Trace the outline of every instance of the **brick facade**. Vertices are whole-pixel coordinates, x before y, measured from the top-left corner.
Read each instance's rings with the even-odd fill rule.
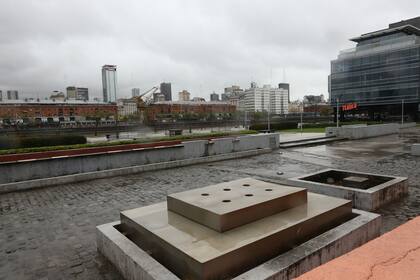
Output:
[[[17,103],[1,104],[0,102],[0,118],[5,119],[22,119],[27,118],[31,119],[40,118],[58,118],[62,117],[66,118],[73,117],[82,117],[93,116],[99,113],[104,115],[115,116],[117,113],[117,106],[113,104],[68,104],[64,103],[48,104],[29,104]]]
[[[164,103],[156,103],[151,105],[147,107],[146,112],[148,119],[153,121],[157,119],[159,115],[170,115],[190,113],[195,114],[211,114],[234,113],[236,110],[236,106],[228,103],[206,102],[207,103],[191,102],[168,102]]]

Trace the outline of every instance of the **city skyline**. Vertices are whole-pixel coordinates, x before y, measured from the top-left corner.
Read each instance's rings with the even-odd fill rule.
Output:
[[[0,89],[4,92],[10,89],[17,89],[22,97],[45,97],[55,90],[64,90],[67,86],[77,84],[89,88],[91,98],[102,96],[101,76],[97,68],[106,63],[118,64],[119,80],[119,97],[129,97],[134,86],[144,91],[165,81],[171,82],[173,93],[187,88],[194,96],[202,96],[208,100],[212,92],[220,93],[224,87],[235,84],[245,87],[253,80],[261,84],[291,83],[291,101],[310,93],[327,94],[327,79],[330,69],[330,62],[336,55],[338,51],[353,46],[348,39],[369,30],[376,30],[391,22],[414,17],[420,4],[406,1],[411,5],[393,5],[392,1],[352,1],[332,3],[326,1],[293,3],[289,1],[256,3],[245,1],[213,2],[191,1],[150,3],[130,1],[125,5],[104,1],[74,1],[70,4],[66,2],[25,1],[18,3],[6,0],[2,4],[0,15],[0,26],[7,26],[7,30],[0,27],[3,35],[0,44],[2,55],[0,59]],[[152,20],[150,14],[160,14],[166,21]],[[141,17],[132,16],[140,10],[150,11]],[[29,26],[23,18],[32,21]]]

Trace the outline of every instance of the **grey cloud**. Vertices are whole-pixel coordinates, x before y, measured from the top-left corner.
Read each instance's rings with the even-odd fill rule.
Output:
[[[125,0],[121,1],[99,0],[2,0],[0,7],[0,91],[15,87],[26,95],[37,94],[46,96],[54,90],[64,90],[67,85],[88,86],[93,96],[100,96],[101,88],[100,66],[110,63],[118,65],[119,92],[121,96],[129,96],[131,87],[138,87],[145,90],[165,80],[173,82],[173,93],[186,88],[196,96],[208,97],[212,91],[221,92],[225,86],[236,83],[246,88],[252,79],[261,84],[282,82],[285,71],[287,82],[291,82],[292,98],[297,98],[309,93],[327,93],[327,80],[330,62],[338,53],[340,49],[353,47],[348,38],[374,30],[386,27],[388,23],[416,16],[420,3],[408,0],[336,1],[319,0],[285,1],[267,0],[263,1],[235,0],[196,1],[190,0],[145,1]]]

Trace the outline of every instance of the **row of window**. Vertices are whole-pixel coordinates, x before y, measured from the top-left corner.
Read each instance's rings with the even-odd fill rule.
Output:
[[[411,48],[402,50],[380,53],[372,55],[349,59],[339,60],[333,61],[331,64],[331,69],[332,73],[338,73],[350,71],[355,71],[372,68],[384,66],[392,64],[404,63],[404,64],[414,60],[415,61],[420,59],[420,49],[417,45],[415,48]]]
[[[400,103],[403,99],[407,101],[413,101],[420,102],[420,96],[418,88],[407,88],[403,89],[398,89],[378,91],[374,91],[362,92],[351,94],[337,94],[331,97],[334,101],[338,96],[340,103],[355,102],[362,104],[365,103],[396,103],[394,102]]]

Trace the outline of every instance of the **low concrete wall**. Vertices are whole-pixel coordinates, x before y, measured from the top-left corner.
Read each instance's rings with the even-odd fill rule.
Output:
[[[336,127],[326,127],[325,130],[325,136],[330,137],[339,135],[338,134],[338,128]]]
[[[212,162],[254,156],[266,153],[270,153],[273,149],[267,148],[265,149],[261,149],[239,152],[230,153],[217,155],[180,160],[135,166],[91,172],[69,175],[24,181],[2,184],[0,184],[0,193],[4,193],[29,189],[50,186],[65,184],[89,180],[118,176],[122,176],[137,173],[185,166]]]
[[[114,264],[125,279],[130,280],[179,280],[179,278],[154,259],[147,253],[139,248],[125,236],[120,233],[115,227],[119,225],[119,222],[116,222],[99,226],[96,228],[96,240],[98,251],[108,258],[109,261]]]
[[[398,132],[402,129],[414,127],[418,124],[414,122],[410,123],[406,123],[402,124],[397,123],[377,124],[372,125],[362,124],[348,125],[344,125],[340,127],[329,127],[325,128],[325,136],[336,136],[351,139],[360,139],[380,136],[399,133]]]
[[[336,136],[351,139],[360,139],[380,136],[392,134],[397,134],[400,129],[415,127],[417,123],[407,123],[403,124],[393,123],[387,124],[368,125],[364,124],[350,125],[345,125],[338,128],[334,127],[327,127],[325,132],[326,136]]]
[[[416,127],[417,123],[415,122],[412,122],[408,123],[400,124],[400,129],[409,128]]]
[[[197,159],[212,156],[226,155],[234,153],[277,148],[279,145],[279,133],[267,134],[248,135],[235,138],[222,138],[211,140],[203,140],[184,142],[180,145],[146,148],[85,155],[70,156],[33,160],[28,160],[5,163],[0,163],[0,193],[5,189],[16,189],[16,187],[11,187],[7,184],[40,180],[48,178],[56,178],[64,176],[74,175],[89,174],[93,173],[161,163],[175,162],[192,159]],[[110,175],[114,172],[108,172]]]
[[[351,280],[357,279],[400,280],[416,280],[420,279],[420,256],[419,252],[420,244],[420,217],[416,217],[393,230],[334,260],[323,265],[303,275],[295,280],[323,280],[328,279]]]
[[[420,144],[412,144],[411,149],[411,154],[414,156],[420,156]]]
[[[399,128],[399,124],[390,123],[392,124],[384,124],[364,126],[346,127],[341,127],[338,132],[338,136],[347,138],[352,139],[360,139],[380,136],[398,133]]]

